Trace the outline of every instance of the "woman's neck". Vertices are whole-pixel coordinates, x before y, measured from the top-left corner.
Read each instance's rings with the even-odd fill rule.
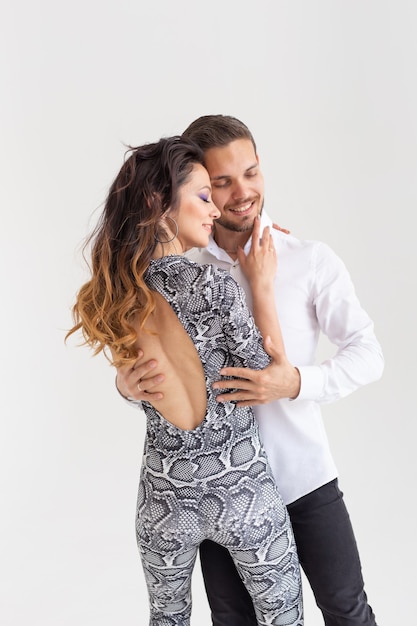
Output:
[[[158,243],[152,255],[152,259],[162,258],[162,257],[174,255],[181,255],[185,253],[179,241],[177,239],[173,241],[168,243]]]

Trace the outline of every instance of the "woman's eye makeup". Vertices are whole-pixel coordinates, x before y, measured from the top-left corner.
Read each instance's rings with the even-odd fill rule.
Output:
[[[209,195],[204,194],[200,194],[199,197],[202,200],[207,203],[210,203],[210,200]]]

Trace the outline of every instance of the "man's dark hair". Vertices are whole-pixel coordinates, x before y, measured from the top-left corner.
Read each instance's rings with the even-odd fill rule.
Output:
[[[191,140],[199,146],[205,152],[207,149],[225,146],[234,141],[240,139],[247,139],[251,141],[256,154],[256,145],[252,134],[246,125],[235,117],[220,114],[218,115],[211,115],[201,116],[191,123],[182,134],[182,137]]]

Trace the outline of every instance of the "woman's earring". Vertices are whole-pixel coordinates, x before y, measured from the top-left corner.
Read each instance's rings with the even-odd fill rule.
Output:
[[[179,231],[177,221],[176,223],[175,219],[169,216],[166,216],[165,219],[169,219],[173,224],[174,225],[175,233],[172,237],[166,240],[161,240],[157,238],[156,234],[154,234],[154,239],[159,243],[163,244],[172,242],[177,236]]]

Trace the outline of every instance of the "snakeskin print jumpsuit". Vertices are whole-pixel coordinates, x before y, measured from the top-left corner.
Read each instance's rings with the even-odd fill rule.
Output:
[[[147,426],[137,508],[136,532],[150,600],[150,626],[189,626],[191,611],[191,576],[200,543],[207,537],[228,549],[251,596],[260,625],[301,626],[303,622],[300,569],[289,518],[274,481],[259,437],[257,423],[250,407],[238,408],[232,403],[216,403],[212,383],[219,378],[219,370],[226,365],[260,369],[268,366],[269,358],[262,347],[262,338],[246,305],[243,291],[228,273],[209,265],[201,266],[181,256],[168,256],[151,262],[145,277],[148,286],[162,295],[170,305],[195,345],[204,369],[207,394],[207,410],[204,420],[194,430],[183,430],[171,424],[147,402],[142,403],[147,419]]]

